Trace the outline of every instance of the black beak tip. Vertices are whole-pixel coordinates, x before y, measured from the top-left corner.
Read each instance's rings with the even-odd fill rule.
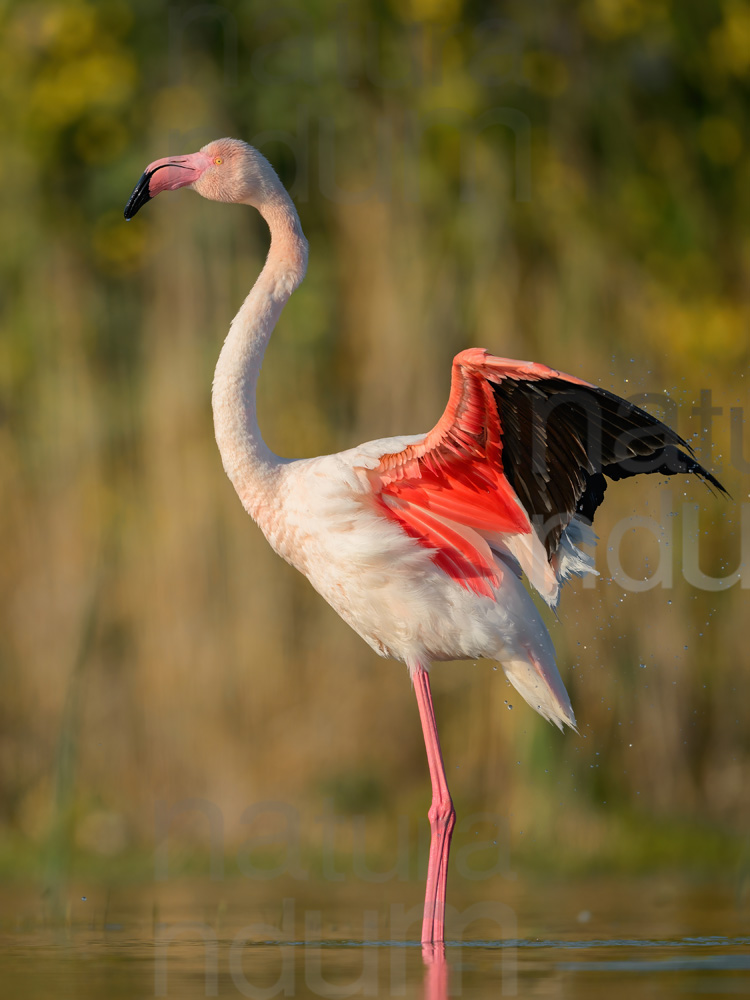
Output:
[[[150,198],[149,185],[151,174],[144,172],[134,189],[125,207],[124,214],[125,220],[130,221]]]

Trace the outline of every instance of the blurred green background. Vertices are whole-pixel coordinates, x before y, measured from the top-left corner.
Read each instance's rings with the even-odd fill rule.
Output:
[[[750,8],[740,0],[590,0],[537,4],[415,0],[409,2],[188,4],[6,0],[1,6],[0,441],[1,541],[0,866],[8,874],[100,869],[149,875],[153,868],[156,804],[201,798],[217,808],[228,855],[249,836],[244,809],[273,799],[293,813],[263,813],[251,829],[280,841],[266,850],[269,865],[284,857],[291,837],[314,866],[327,842],[322,815],[336,816],[336,848],[344,858],[361,829],[377,865],[393,863],[399,816],[413,842],[428,807],[429,783],[417,711],[404,667],[378,658],[268,546],[234,497],[213,441],[209,392],[213,366],[228,323],[261,268],[269,238],[250,210],[204,202],[187,192],[162,197],[125,225],[123,205],[147,162],[231,134],[259,145],[292,190],[312,249],[309,276],[286,309],[269,350],[260,387],[260,419],[267,442],[282,455],[305,456],[433,426],[447,399],[451,356],[468,346],[546,362],[624,395],[669,393],[668,416],[731,490],[724,502],[695,482],[632,481],[611,489],[598,519],[598,581],[568,588],[551,629],[581,731],[562,735],[530,711],[491,663],[440,664],[432,671],[437,713],[458,818],[487,812],[511,864],[556,871],[676,866],[741,878],[750,866],[750,686],[747,645],[749,575],[720,592],[695,587],[682,576],[686,555],[718,578],[740,564],[750,444],[743,442],[750,278]],[[207,810],[187,807],[170,824],[171,870],[207,865]],[[672,585],[636,591],[611,580],[614,557],[634,580],[674,567]],[[662,548],[643,525],[612,534],[632,514],[660,519],[673,536]],[[694,414],[704,389],[722,413]]]

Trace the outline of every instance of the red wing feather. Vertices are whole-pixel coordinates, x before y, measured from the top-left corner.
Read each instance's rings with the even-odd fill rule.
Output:
[[[433,561],[452,577],[459,580],[468,588],[482,596],[493,597],[493,587],[499,587],[501,575],[487,543],[477,532],[455,520],[440,516],[432,509],[428,509],[399,495],[385,492],[380,496],[386,515],[398,522],[409,535],[434,551]]]
[[[476,350],[461,353],[454,361],[451,393],[445,413],[434,429],[418,444],[409,446],[401,452],[383,456],[378,467],[369,473],[375,491],[382,501],[385,514],[400,524],[409,535],[434,552],[433,561],[464,586],[489,598],[501,580],[501,572],[485,537],[506,533],[530,533],[530,522],[503,472],[500,416],[491,388],[481,367],[474,362],[474,356],[487,354]]]

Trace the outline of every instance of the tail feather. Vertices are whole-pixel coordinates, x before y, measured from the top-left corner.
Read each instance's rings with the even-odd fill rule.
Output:
[[[502,641],[492,653],[489,649],[485,655],[494,655],[500,662],[509,681],[532,708],[561,729],[564,723],[575,729],[576,723],[570,700],[557,668],[554,647],[548,631],[529,593],[515,573],[505,571],[503,575],[502,594],[498,599],[498,614],[502,612],[503,620],[498,632]]]
[[[546,719],[562,730],[564,723],[577,732],[576,721],[568,694],[562,681],[553,657],[537,657],[528,650],[524,650],[525,656],[502,660],[501,663],[506,675],[511,683],[530,706]]]

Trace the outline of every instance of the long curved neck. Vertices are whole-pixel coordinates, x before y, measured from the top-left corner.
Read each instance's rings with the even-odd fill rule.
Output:
[[[233,321],[219,357],[215,372],[212,395],[215,432],[224,467],[246,509],[256,520],[263,506],[272,498],[277,470],[283,461],[273,454],[262,439],[257,423],[256,406],[256,386],[266,347],[282,309],[305,275],[308,249],[296,209],[281,185],[259,208],[268,225],[271,235],[271,245],[264,268]]]

